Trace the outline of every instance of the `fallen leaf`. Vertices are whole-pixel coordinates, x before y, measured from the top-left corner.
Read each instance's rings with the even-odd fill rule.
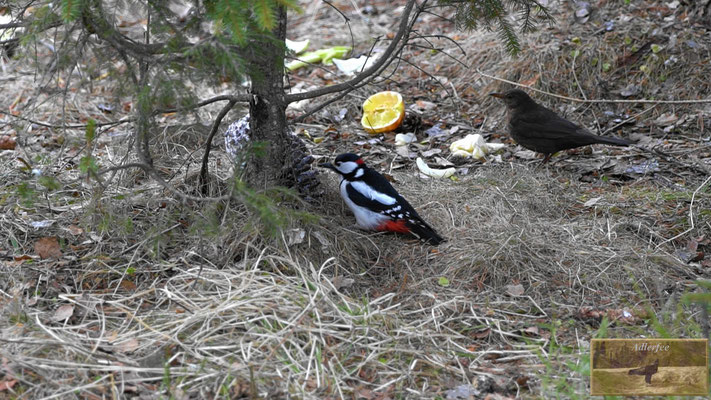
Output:
[[[16,146],[16,141],[14,137],[7,135],[4,135],[0,136],[0,150],[14,150]]]
[[[640,93],[642,89],[638,86],[633,84],[631,84],[626,87],[620,91],[620,95],[623,97],[629,97],[634,96]]]
[[[397,154],[405,158],[413,158],[417,156],[417,154],[409,150],[408,147],[403,145],[404,146],[396,146],[395,151]]]
[[[587,307],[583,307],[578,312],[579,316],[584,319],[592,319],[599,320],[606,316],[613,322],[619,322],[629,324],[635,324],[644,319],[648,318],[645,310],[639,309],[633,309],[631,312],[625,309],[613,309],[597,310]]]
[[[676,114],[672,113],[664,113],[658,117],[654,122],[657,126],[663,126],[663,127],[672,125],[679,120],[679,118]]]
[[[129,291],[135,291],[137,288],[136,284],[129,280],[124,280],[126,279],[122,280],[119,286],[123,289]]]
[[[319,231],[314,231],[310,233],[318,240],[322,247],[322,249],[326,249],[330,244],[329,240],[324,236],[324,234]]]
[[[581,2],[575,2],[576,9],[575,14],[575,20],[579,23],[583,24],[587,22],[592,12],[592,8],[588,2]]]
[[[455,166],[455,164],[444,158],[437,156],[435,156],[434,159],[435,163],[439,166],[446,167],[451,167]]]
[[[52,321],[57,322],[65,321],[73,315],[74,309],[74,305],[70,304],[66,304],[59,307],[51,318]]]
[[[69,232],[69,233],[75,236],[81,235],[83,233],[83,229],[75,225],[70,225],[66,228]]]
[[[336,276],[331,279],[332,283],[337,290],[339,290],[342,288],[348,288],[352,286],[354,284],[355,280],[351,278],[345,278],[341,276]]]
[[[458,385],[454,389],[450,389],[445,392],[447,399],[459,399],[463,400],[470,399],[482,398],[482,392],[470,384]]]
[[[306,234],[305,230],[299,228],[295,228],[287,231],[287,245],[290,246],[303,243],[305,239]]]
[[[638,164],[628,166],[624,171],[625,173],[630,174],[635,173],[633,174],[638,174],[642,175],[650,173],[657,172],[661,170],[659,164],[657,160],[646,160]]]
[[[509,295],[514,296],[522,296],[525,291],[523,285],[519,284],[515,285],[506,285],[506,291]]]
[[[523,375],[521,375],[516,378],[516,382],[519,386],[524,387],[528,387],[528,382],[530,378],[530,377]]]
[[[693,252],[697,251],[699,242],[694,239],[690,239],[687,244],[687,248],[688,250]]]
[[[489,328],[486,328],[486,329],[473,333],[471,336],[477,339],[482,339],[486,338],[490,335],[491,331]]]
[[[533,160],[539,158],[537,153],[534,152],[530,150],[521,150],[515,152],[514,155],[519,158],[526,160]]]
[[[121,19],[118,24],[119,27],[130,27],[136,25],[147,25],[147,19],[139,19],[132,21],[128,21]]]
[[[368,389],[361,385],[356,390],[354,394],[355,394],[355,398],[359,399],[368,400],[373,400],[374,398],[374,394],[372,390]]]
[[[591,207],[598,203],[599,201],[602,197],[595,197],[585,202],[584,205],[586,207]]]
[[[10,389],[17,383],[17,380],[13,379],[9,380],[0,381],[0,392]]]
[[[429,138],[433,138],[437,137],[441,139],[445,139],[449,135],[449,131],[444,129],[443,128],[441,123],[437,123],[437,124],[428,129],[424,132]]]
[[[442,150],[440,149],[434,148],[436,149],[429,149],[431,150],[424,151],[421,153],[423,157],[428,158],[432,157],[433,156],[442,152]]]
[[[702,251],[691,250],[683,249],[679,249],[674,253],[679,259],[685,263],[697,262],[703,260],[706,254]]]
[[[52,258],[58,258],[62,257],[62,253],[57,239],[56,237],[43,237],[36,241],[34,245],[35,252],[43,259]]]
[[[122,353],[130,353],[134,351],[139,347],[139,343],[137,339],[136,338],[132,338],[125,341],[119,343],[115,345],[116,350]]]
[[[188,400],[191,398],[185,392],[185,391],[178,387],[173,386],[170,390],[171,398],[173,398],[177,400]]]
[[[523,330],[523,332],[527,334],[536,336],[540,336],[540,329],[534,325]]]
[[[424,111],[431,110],[437,107],[438,106],[434,103],[429,101],[421,100],[417,100],[416,102],[415,100],[415,105],[420,109]]]

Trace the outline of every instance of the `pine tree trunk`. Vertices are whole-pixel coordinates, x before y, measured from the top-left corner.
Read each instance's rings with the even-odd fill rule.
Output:
[[[279,7],[277,12],[278,24],[273,32],[273,36],[265,35],[261,37],[249,46],[247,50],[248,64],[250,69],[248,73],[251,79],[253,99],[250,103],[250,126],[252,142],[264,142],[266,145],[264,157],[252,157],[246,176],[249,182],[256,187],[262,187],[276,185],[287,185],[291,183],[284,181],[284,172],[285,163],[290,159],[289,154],[290,141],[288,137],[286,119],[286,105],[284,97],[284,62],[285,52],[284,41],[286,34],[286,11],[283,7]]]

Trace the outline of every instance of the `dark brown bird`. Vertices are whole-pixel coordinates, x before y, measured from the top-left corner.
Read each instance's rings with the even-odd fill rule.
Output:
[[[561,150],[570,149],[592,144],[605,144],[621,146],[627,146],[632,143],[619,138],[597,136],[585,129],[559,116],[551,110],[537,103],[523,91],[518,89],[514,89],[501,93],[490,93],[491,96],[502,99],[510,111],[509,127],[510,135],[520,145],[530,150],[545,154],[544,163],[548,161],[553,154]]]
[[[631,369],[628,371],[628,375],[645,375],[645,381],[647,384],[651,384],[651,379],[652,375],[656,374],[658,371],[659,360],[656,358],[655,363],[635,369]]]

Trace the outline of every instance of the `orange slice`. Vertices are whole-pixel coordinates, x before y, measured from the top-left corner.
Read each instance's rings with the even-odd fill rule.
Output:
[[[361,120],[361,124],[366,131],[373,134],[394,131],[402,122],[405,115],[404,103],[402,97],[399,93],[391,91],[383,91],[375,94],[369,97],[363,104],[363,116]]]

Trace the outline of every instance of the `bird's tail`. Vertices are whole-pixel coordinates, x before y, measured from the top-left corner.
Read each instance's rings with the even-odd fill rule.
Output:
[[[598,141],[598,143],[605,144],[623,146],[628,146],[633,143],[632,142],[622,139],[613,137],[609,137],[597,136],[596,134],[596,138]]]
[[[447,240],[441,236],[431,227],[428,224],[421,220],[416,220],[414,221],[407,221],[405,225],[409,228],[409,232],[413,234],[423,241],[436,246]]]

